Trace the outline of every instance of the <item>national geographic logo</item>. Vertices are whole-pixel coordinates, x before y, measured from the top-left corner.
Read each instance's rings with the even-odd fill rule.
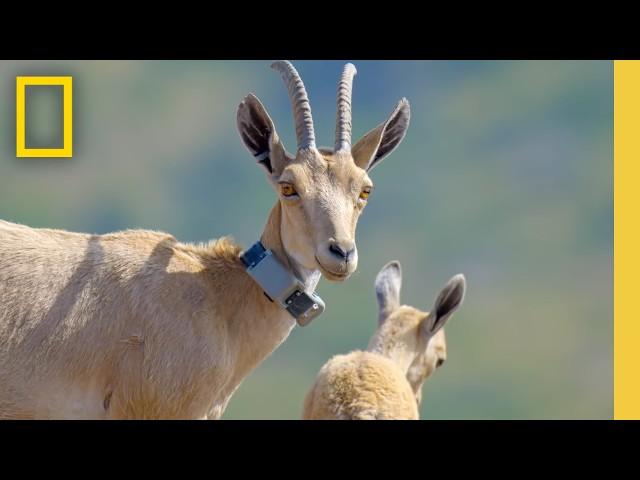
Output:
[[[72,115],[72,76],[17,76],[16,81],[16,157],[21,158],[72,158],[72,149],[73,122]],[[39,142],[30,137],[27,126],[29,109],[27,105],[30,91],[45,90],[47,87],[62,90],[62,117],[58,122],[62,127],[60,147],[51,145],[34,147],[33,144]],[[56,127],[56,121],[48,122],[48,126]]]

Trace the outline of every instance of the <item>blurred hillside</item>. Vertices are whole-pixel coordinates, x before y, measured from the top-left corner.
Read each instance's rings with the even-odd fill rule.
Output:
[[[411,101],[412,123],[404,143],[371,174],[376,188],[358,227],[359,269],[346,285],[322,281],[318,290],[327,303],[327,312],[309,327],[295,330],[289,339],[243,383],[232,399],[224,418],[299,418],[305,394],[319,368],[331,355],[365,347],[377,321],[372,282],[381,265],[398,258],[404,266],[403,302],[428,310],[439,288],[453,273],[464,272],[469,290],[461,312],[447,325],[448,363],[425,384],[422,418],[610,418],[612,414],[612,157],[613,83],[611,62],[354,61],[359,71],[354,84],[354,140],[385,119],[403,95]],[[202,241],[229,233],[246,245],[257,239],[276,196],[235,132],[235,107],[248,92],[256,93],[268,109],[289,150],[295,150],[295,138],[287,91],[268,61],[206,62],[4,62],[0,62],[0,218],[30,225],[99,233],[128,228],[167,230],[183,241]],[[61,74],[74,76],[74,159],[15,159],[15,76]],[[336,83],[344,61],[295,61],[309,91],[319,145],[333,145]]]

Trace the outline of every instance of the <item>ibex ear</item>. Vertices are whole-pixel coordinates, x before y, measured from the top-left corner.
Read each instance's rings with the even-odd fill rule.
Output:
[[[451,278],[440,292],[436,300],[432,310],[422,324],[422,330],[425,335],[429,337],[433,336],[440,330],[455,311],[462,303],[465,295],[466,283],[464,275],[458,274]]]
[[[392,261],[385,265],[378,274],[375,281],[375,288],[379,311],[379,323],[381,323],[396,309],[400,306],[400,295],[402,275],[400,262],[396,261]]]
[[[355,162],[357,165],[367,171],[371,170],[395,149],[400,144],[404,137],[408,128],[410,120],[410,108],[409,103],[404,97],[397,105],[387,121],[383,123],[369,132],[354,145],[351,152]]]
[[[239,133],[245,145],[257,161],[271,174],[281,170],[284,162],[288,155],[281,141],[278,136],[273,123],[265,108],[255,95],[249,94],[241,102],[237,110],[237,125]]]

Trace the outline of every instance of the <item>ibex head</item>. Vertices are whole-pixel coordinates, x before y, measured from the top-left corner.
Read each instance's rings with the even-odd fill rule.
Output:
[[[439,367],[445,362],[447,353],[444,326],[447,321],[463,302],[466,286],[465,277],[461,274],[456,275],[449,280],[439,293],[430,312],[426,312],[400,303],[400,295],[402,276],[400,262],[394,261],[384,266],[376,277],[375,288],[379,311],[378,329],[370,341],[369,349],[383,354],[395,360],[406,372],[406,377],[416,396],[416,400],[420,405],[422,384]]]
[[[278,135],[273,122],[261,102],[252,94],[248,95],[239,106],[237,114],[238,129],[245,145],[264,168],[278,193],[282,211],[281,237],[286,251],[300,266],[309,270],[320,270],[328,280],[340,281],[349,277],[356,269],[358,260],[355,239],[356,223],[374,186],[367,174],[397,147],[404,137],[409,124],[410,114],[409,104],[405,98],[401,100],[387,120],[369,132],[353,146],[351,140],[351,91],[356,68],[350,63],[345,66],[338,88],[336,137],[334,149],[317,148],[310,104],[303,82],[293,65],[286,61],[278,61],[271,66],[280,73],[288,89],[293,109],[297,142],[296,155],[288,153]]]

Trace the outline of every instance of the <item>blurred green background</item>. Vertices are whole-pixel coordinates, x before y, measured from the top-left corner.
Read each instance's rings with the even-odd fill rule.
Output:
[[[321,281],[318,290],[328,304],[327,312],[307,329],[296,328],[287,341],[240,385],[223,418],[292,419],[300,417],[303,399],[319,368],[330,356],[366,346],[377,322],[373,283],[377,270],[390,259],[400,259],[404,269],[403,302],[428,310],[438,290],[453,273],[464,272],[469,285],[465,303],[447,327],[448,361],[424,386],[422,417],[428,419],[531,419],[612,418],[612,241],[613,237],[612,174],[613,77],[611,62],[519,61],[356,61],[353,104],[355,140],[385,119],[399,98],[406,96],[412,104],[412,122],[404,143],[371,174],[377,187],[358,226],[359,270],[345,285]],[[202,241],[230,233],[246,246],[257,239],[276,196],[236,134],[235,110],[246,93],[254,91],[265,104],[289,150],[295,150],[293,122],[286,89],[268,61],[142,61],[4,62],[0,63],[0,218],[29,225],[101,233],[128,228],[164,229],[184,241]],[[15,159],[15,77],[19,75],[74,75],[74,159]],[[336,86],[344,61],[295,61],[310,94],[319,145],[333,145]],[[51,122],[34,120],[31,135],[55,136]],[[41,118],[58,118],[43,100]]]

